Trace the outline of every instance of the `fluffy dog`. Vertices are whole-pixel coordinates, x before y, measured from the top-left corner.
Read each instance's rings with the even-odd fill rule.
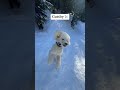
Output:
[[[56,61],[56,68],[59,68],[61,65],[61,56],[63,52],[63,48],[69,45],[70,45],[70,37],[66,32],[60,31],[56,31],[55,36],[56,43],[54,44],[49,52],[48,59],[48,64],[52,64],[55,59]]]

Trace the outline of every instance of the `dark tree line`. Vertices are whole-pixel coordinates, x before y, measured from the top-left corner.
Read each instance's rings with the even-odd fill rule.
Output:
[[[61,14],[62,13],[66,13],[64,14],[68,13],[71,13],[73,16],[73,18],[71,22],[71,26],[73,26],[78,22],[76,21],[80,20],[84,22],[85,22],[85,1],[83,0],[43,0],[45,1],[41,0],[35,0],[35,13],[36,11],[35,15],[35,19],[37,24],[40,29],[43,29],[43,26],[47,19],[46,11],[47,9],[51,11],[53,13],[58,13],[59,10]]]
[[[75,24],[77,20],[81,20],[81,21],[85,22],[85,0],[49,0],[54,6],[56,9],[61,11],[61,13],[70,13],[74,14],[73,19],[71,23],[72,26],[74,26],[74,24]],[[79,9],[80,8],[82,9]]]
[[[46,10],[49,9],[47,10],[52,10],[52,6],[53,8],[52,4],[46,1],[40,0],[35,0],[35,21],[37,24],[39,28],[39,29],[43,29],[43,26],[47,19]]]

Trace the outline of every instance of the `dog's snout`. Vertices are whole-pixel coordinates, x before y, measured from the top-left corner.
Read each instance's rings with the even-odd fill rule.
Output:
[[[59,45],[61,45],[60,42]]]

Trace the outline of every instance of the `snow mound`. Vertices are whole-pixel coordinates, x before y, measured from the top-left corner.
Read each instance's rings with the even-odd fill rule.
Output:
[[[45,32],[38,32],[38,30],[36,30],[35,35],[35,90],[85,90],[85,23],[79,21],[77,25],[76,25],[74,29],[72,29],[68,21],[53,21],[49,20],[45,25]],[[49,65],[47,64],[48,54],[48,53],[52,46],[55,42],[54,38],[54,34],[56,30],[62,30],[66,32],[70,35],[71,39],[71,45],[65,48],[64,47],[64,52],[62,57],[61,68],[58,70],[55,69],[55,64]]]

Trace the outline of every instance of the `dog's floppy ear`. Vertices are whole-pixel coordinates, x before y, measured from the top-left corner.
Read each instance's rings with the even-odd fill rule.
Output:
[[[56,31],[55,34],[55,39],[57,39],[61,37],[62,32],[60,31]]]

